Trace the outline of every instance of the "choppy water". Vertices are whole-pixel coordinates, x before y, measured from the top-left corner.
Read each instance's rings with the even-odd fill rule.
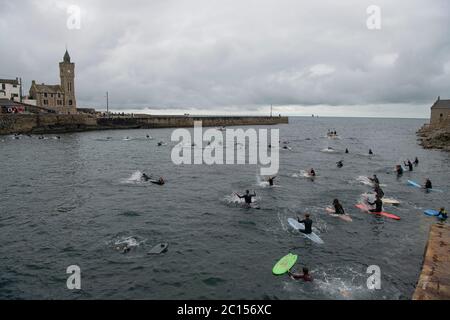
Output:
[[[60,140],[50,139],[0,137],[0,299],[31,298],[144,299],[410,299],[420,270],[429,227],[435,220],[422,214],[423,209],[448,205],[450,154],[437,151],[423,150],[416,142],[415,132],[425,120],[372,119],[290,118],[290,125],[280,125],[280,136],[293,150],[280,150],[281,167],[276,187],[272,188],[261,182],[257,166],[174,166],[170,160],[172,129],[88,132],[62,135]],[[387,196],[402,200],[402,206],[384,208],[401,217],[401,221],[389,220],[360,212],[352,206],[370,189],[356,178],[378,173]],[[316,280],[312,283],[303,283],[272,275],[271,270],[275,262],[290,251],[299,255],[299,266],[308,265]],[[285,220],[305,211],[310,211],[325,245],[318,245],[291,230]],[[260,210],[241,208],[232,194],[247,189],[257,191]],[[327,215],[324,210],[337,196],[354,219],[351,224]],[[393,166],[401,160],[417,156],[421,161],[420,166],[399,180],[392,174]],[[66,288],[66,267],[79,264],[82,274],[82,290],[74,293]],[[379,265],[382,273],[382,290],[372,291],[366,287],[368,265]],[[429,176],[435,185],[446,192],[428,194],[405,185],[408,178],[421,182]],[[139,181],[140,171],[164,176],[168,184],[162,187]],[[147,251],[160,242],[170,243],[168,252],[162,255],[148,255]],[[314,167],[318,175],[314,182],[302,176],[301,171]],[[324,137],[328,128],[336,128],[342,139],[331,140]],[[128,244],[133,249],[125,255],[115,248]],[[335,162],[342,159],[345,167],[337,170]],[[338,153],[321,152],[328,147],[334,148]],[[375,156],[367,157],[369,147],[373,149]],[[168,142],[167,146],[157,147],[160,140]],[[343,153],[346,147],[351,151],[348,155]],[[155,140],[145,139],[149,133]]]

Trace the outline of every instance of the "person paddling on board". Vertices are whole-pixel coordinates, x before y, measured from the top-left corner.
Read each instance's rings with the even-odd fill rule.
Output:
[[[338,168],[342,168],[343,166],[343,161],[341,160],[337,162],[337,166]]]
[[[397,176],[401,176],[403,173],[403,167],[402,169],[401,165],[397,165],[396,168],[396,170]]]
[[[269,177],[268,180],[270,186],[273,186],[274,184],[274,179],[277,177],[275,176],[271,177]]]
[[[373,153],[372,149],[369,149],[369,155],[373,155]]]
[[[142,178],[141,176],[142,180],[146,181],[150,180],[150,178],[146,173],[142,173]]]
[[[239,195],[237,192],[236,195],[241,199],[243,198],[245,201],[246,205],[251,205],[252,203],[252,198],[255,197],[256,197],[256,193],[250,194],[250,191],[248,190],[245,191],[247,192],[243,195]]]
[[[375,205],[375,209],[370,209],[369,212],[372,212],[377,213],[382,212],[382,210],[383,204],[381,199],[377,194],[375,201],[372,203],[368,201],[368,204],[372,206]]]
[[[415,157],[414,164],[416,166],[418,166],[419,162],[418,157]]]
[[[371,179],[369,176],[369,180],[375,184],[373,185],[376,185],[380,183],[380,182],[376,174],[375,173]]]
[[[381,199],[385,196],[384,192],[378,183],[376,185],[375,183],[374,189],[376,196],[377,196]]]
[[[301,232],[305,234],[311,234],[312,232],[312,225],[313,221],[310,218],[310,214],[305,214],[305,219],[301,220],[300,220],[299,216],[297,219],[299,223],[303,223],[305,225],[305,229],[303,230],[298,230]]]
[[[348,148],[346,148],[345,153],[348,154],[349,152]]]
[[[428,190],[431,189],[432,189],[432,184],[429,178],[427,178],[425,183],[424,188]]]
[[[448,214],[445,209],[446,208],[442,207],[439,212],[437,216],[441,221],[443,221],[447,220],[448,216]]]
[[[404,165],[407,166],[410,172],[413,171],[413,165],[409,159],[408,158],[407,162],[404,162]]]
[[[340,214],[345,215],[345,212],[343,208],[338,199],[334,199],[333,203],[334,211],[335,209],[335,214]]]
[[[290,269],[288,272],[288,275],[295,280],[304,280],[305,282],[309,282],[313,281],[313,279],[311,275],[309,273],[309,269],[305,267],[302,269],[303,273],[304,274],[296,273],[292,273]]]
[[[164,179],[161,177],[157,180],[152,180],[151,182],[154,184],[160,185],[164,185],[165,183]]]
[[[308,173],[310,175],[308,176],[315,177],[316,175],[316,173],[314,169],[312,168],[311,168]]]

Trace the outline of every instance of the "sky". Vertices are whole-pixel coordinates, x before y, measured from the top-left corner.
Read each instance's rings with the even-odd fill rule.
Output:
[[[62,59],[66,46],[76,67],[76,91],[78,107],[93,107],[103,111],[106,105],[105,92],[109,91],[110,109],[120,111],[173,114],[269,114],[271,104],[275,114],[290,115],[397,117],[427,118],[437,96],[450,99],[450,0],[317,0],[313,1],[293,0],[130,0],[126,1],[106,0],[22,0],[16,1],[0,0],[0,78],[23,77],[24,91],[28,92],[32,80],[48,84],[59,84],[58,64]],[[379,8],[379,17],[369,8],[373,4]],[[81,9],[79,16],[71,9],[74,5]]]

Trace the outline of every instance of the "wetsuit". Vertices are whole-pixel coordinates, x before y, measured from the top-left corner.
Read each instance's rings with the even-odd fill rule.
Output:
[[[309,174],[310,176],[315,177],[316,175],[315,171],[313,170],[311,170]]]
[[[413,171],[413,165],[409,160],[408,163],[406,165],[408,166],[409,170],[409,171]]]
[[[252,202],[252,198],[256,196],[256,194],[246,194],[242,196],[238,195],[238,197],[242,199],[243,197],[244,199],[246,204],[250,205]]]
[[[419,163],[419,161],[417,157],[414,162],[414,164],[416,167]]]
[[[337,162],[337,167],[342,168],[343,166],[343,165],[342,161],[338,161],[340,162]]]
[[[376,195],[379,196],[380,199],[384,197],[384,192],[380,187],[376,187],[374,191],[375,191]]]
[[[432,184],[430,180],[427,180],[425,186],[426,189],[432,189]]]
[[[397,175],[402,175],[403,173],[403,168],[401,167],[400,166],[397,170]]]
[[[372,178],[369,178],[373,183],[378,184],[380,183],[378,178],[376,177]]]
[[[375,209],[371,209],[368,211],[373,212],[382,212],[382,208],[383,204],[381,199],[376,199],[374,203],[367,202],[371,205],[375,205]]]
[[[305,282],[309,282],[313,281],[313,278],[308,274],[293,274],[289,272],[289,275],[295,279],[295,280],[299,280],[301,279],[305,281]]]
[[[269,180],[268,181],[270,186],[273,186],[274,184],[274,178],[269,178]]]
[[[441,210],[440,212],[439,210],[438,218],[443,221],[447,220],[448,216],[447,212],[445,210]]]
[[[307,234],[311,234],[312,232],[312,220],[308,218],[305,219],[300,221],[300,220],[297,222],[302,223],[305,225],[305,230],[300,230],[300,232]]]
[[[345,212],[341,204],[336,204],[334,205],[335,211],[336,214],[340,214],[344,215],[345,213]]]

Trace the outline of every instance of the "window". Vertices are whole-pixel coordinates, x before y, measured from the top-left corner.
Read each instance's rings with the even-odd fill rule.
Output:
[[[60,92],[59,94],[58,92],[58,98],[62,97],[61,96]]]
[[[53,96],[55,95],[51,94],[51,98],[55,97]]]
[[[44,97],[47,97],[47,93],[44,93]]]
[[[6,88],[5,84],[3,82],[2,84],[2,89],[5,90]]]
[[[48,100],[43,100],[44,105],[48,105]]]
[[[13,85],[13,88],[17,88],[17,85]]]
[[[58,100],[57,103],[58,105],[62,105],[62,100]]]
[[[73,105],[72,100],[69,100],[69,104],[71,107],[72,103]]]

